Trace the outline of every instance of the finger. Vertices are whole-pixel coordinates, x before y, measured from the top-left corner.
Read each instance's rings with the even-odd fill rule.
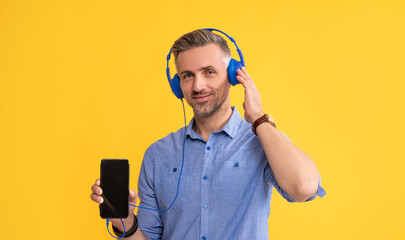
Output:
[[[244,74],[249,78],[251,79],[251,78],[247,71],[245,67],[242,67],[241,69]]]
[[[240,76],[245,78],[246,79],[247,79],[247,75],[240,69],[237,69],[237,74]]]
[[[240,75],[244,77],[246,80],[246,81],[250,82],[254,80],[249,76],[250,75],[246,72],[248,71],[243,67],[241,69],[237,69],[240,71]]]
[[[95,194],[100,196],[101,194],[102,196],[103,191],[102,190],[99,186],[93,185],[92,185],[91,189],[94,194],[95,192]]]
[[[237,80],[242,84],[245,89],[246,87],[246,80],[240,76],[238,76],[240,75],[236,76]]]
[[[241,73],[238,69],[237,72],[236,78],[238,79],[242,79],[242,81],[240,81],[241,83],[246,81],[242,74],[239,73]]]
[[[253,80],[240,69],[237,70],[238,75],[236,75],[242,77],[244,81],[246,84],[246,86],[253,86]]]
[[[131,188],[130,193],[130,197],[135,198],[137,197],[137,193],[133,190]]]
[[[137,198],[137,193],[133,190],[131,189],[129,193],[129,200],[133,202],[136,202]]]
[[[95,185],[100,186],[100,178],[97,178],[95,184]]]
[[[246,77],[249,81],[250,84],[255,85],[255,84],[252,77],[250,76],[245,67],[242,67],[241,70],[242,72]]]
[[[91,196],[90,196],[93,201],[99,204],[102,204],[104,200],[101,196],[95,195],[97,194],[92,193]]]

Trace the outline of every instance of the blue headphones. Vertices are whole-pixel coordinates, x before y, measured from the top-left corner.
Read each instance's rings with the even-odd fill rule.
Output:
[[[241,51],[238,47],[234,39],[225,33],[219,30],[211,28],[206,28],[202,30],[215,31],[216,31],[221,33],[228,37],[235,45],[240,59],[242,61],[238,61],[232,58],[227,69],[228,77],[230,83],[234,86],[240,82],[236,79],[237,73],[237,69],[240,69],[241,67],[245,67],[245,64],[243,56]],[[180,79],[177,73],[172,79],[170,76],[169,62],[171,55],[172,49],[170,49],[169,53],[167,56],[167,65],[166,72],[169,83],[173,92],[177,98],[181,99],[184,97],[180,87]]]

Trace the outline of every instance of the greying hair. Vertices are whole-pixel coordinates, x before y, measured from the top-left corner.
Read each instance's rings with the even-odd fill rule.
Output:
[[[201,47],[211,43],[215,43],[220,47],[222,51],[224,56],[223,60],[227,67],[231,58],[231,54],[230,50],[226,41],[222,36],[215,34],[208,30],[199,29],[194,31],[193,31],[183,35],[183,36],[176,40],[172,47],[172,51],[175,58],[175,63],[177,68],[177,58],[180,53],[187,50],[197,47]]]

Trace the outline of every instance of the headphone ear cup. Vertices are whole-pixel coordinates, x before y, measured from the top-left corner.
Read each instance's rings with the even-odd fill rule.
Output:
[[[175,74],[175,75],[171,81],[170,80],[170,85],[173,92],[177,98],[182,99],[184,96],[182,91],[180,87],[180,80],[178,74]]]
[[[231,84],[232,85],[234,86],[240,83],[237,79],[236,77],[237,75],[237,69],[239,69],[243,66],[242,63],[234,59],[231,59],[227,70],[228,74],[228,78]]]

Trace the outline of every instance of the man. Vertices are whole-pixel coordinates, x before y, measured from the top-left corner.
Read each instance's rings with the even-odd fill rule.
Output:
[[[244,115],[245,120],[241,118],[236,108],[230,106],[230,83],[228,79],[227,70],[231,55],[225,40],[220,36],[206,30],[197,30],[184,35],[174,43],[172,48],[181,89],[188,104],[193,108],[194,116],[189,125],[152,144],[145,153],[139,179],[139,188],[140,206],[153,209],[166,210],[175,198],[182,159],[184,134],[186,135],[184,165],[178,196],[171,209],[163,213],[140,208],[137,214],[139,229],[128,239],[268,239],[268,226],[267,221],[270,211],[270,203],[273,185],[288,202],[301,202],[311,200],[318,196],[324,196],[325,192],[320,185],[320,177],[315,164],[310,157],[297,147],[282,133],[267,121],[255,126],[256,136],[251,126],[264,115],[259,92],[245,68],[237,69],[237,79],[245,88]],[[93,187],[91,198],[98,203],[102,203],[101,190],[98,179]],[[124,221],[127,230],[134,224],[134,207],[130,207],[130,217]],[[136,193],[131,189],[129,203],[136,204]],[[120,220],[115,220],[111,223],[123,232]]]

